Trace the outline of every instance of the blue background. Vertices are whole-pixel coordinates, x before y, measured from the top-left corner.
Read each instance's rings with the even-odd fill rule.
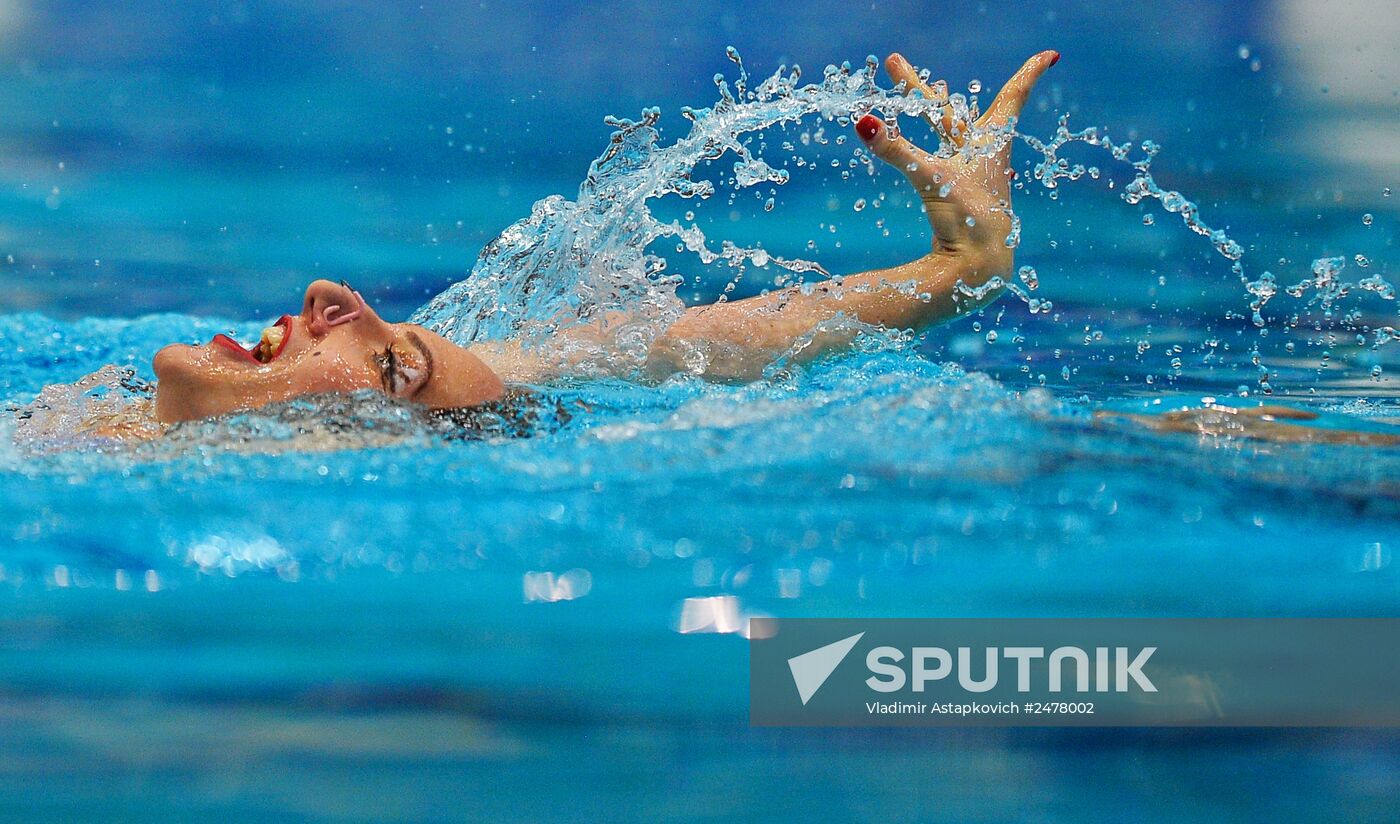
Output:
[[[931,333],[922,350],[849,354],[751,386],[590,382],[557,393],[588,408],[564,429],[506,443],[371,442],[396,421],[351,419],[322,452],[274,415],[193,425],[135,451],[0,452],[0,818],[75,821],[833,820],[1393,820],[1400,783],[1400,745],[1391,731],[767,731],[746,726],[746,641],[734,633],[679,633],[678,614],[696,604],[781,616],[1392,615],[1400,596],[1395,544],[1400,451],[1157,434],[1092,422],[1103,408],[1155,412],[1256,386],[1244,290],[1209,244],[1151,205],[1128,206],[1101,180],[1017,195],[1025,230],[1017,263],[1034,265],[1058,316],[1031,315],[1014,299]],[[660,105],[668,138],[682,130],[681,105],[709,106],[732,44],[756,76],[796,60],[813,79],[825,64],[900,49],[963,89],[974,77],[993,89],[1032,52],[1053,47],[1064,55],[1029,104],[1022,128],[1046,136],[1057,112],[1165,147],[1153,170],[1249,249],[1245,264],[1296,282],[1319,255],[1368,255],[1371,273],[1390,272],[1400,180],[1400,14],[1384,2],[703,3],[0,2],[0,391],[14,405],[113,361],[145,371],[157,346],[229,329],[252,338],[263,320],[294,308],[311,277],[346,277],[395,319],[468,272],[480,246],[549,193],[572,194],[610,135],[602,119]],[[748,196],[699,208],[708,233],[815,258],[837,273],[899,262],[928,248],[921,216],[887,209],[888,239],[852,203],[904,185],[889,169],[872,179],[797,173],[770,214]],[[1322,425],[1394,432],[1396,355],[1302,329],[1297,353],[1268,352],[1283,401],[1329,413]],[[590,575],[587,597],[544,603],[521,597],[532,575]],[[705,300],[729,277],[675,260]],[[1393,324],[1395,303],[1351,297],[1346,304]],[[1281,298],[1266,343],[1284,344]]]

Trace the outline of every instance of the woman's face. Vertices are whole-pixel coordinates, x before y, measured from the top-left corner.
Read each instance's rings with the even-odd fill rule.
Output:
[[[419,326],[384,322],[348,285],[318,279],[308,287],[300,314],[282,316],[250,350],[222,334],[203,346],[176,344],[161,349],[155,356],[157,416],[164,422],[189,420],[256,407],[306,394],[371,388],[435,408],[470,406],[499,398],[504,391],[500,379],[470,352]]]

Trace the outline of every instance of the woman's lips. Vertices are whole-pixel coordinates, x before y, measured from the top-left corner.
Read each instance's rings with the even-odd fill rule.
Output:
[[[250,348],[244,346],[226,334],[221,333],[217,334],[212,338],[211,343],[222,347],[238,356],[240,359],[259,366],[270,363],[282,354],[292,336],[292,319],[290,315],[283,315],[273,325],[283,328],[283,336],[277,348],[266,361],[259,360],[255,353],[262,343],[261,339]]]
[[[222,347],[232,352],[241,359],[256,365],[262,365],[254,356],[252,352],[244,347],[235,340],[223,333],[219,333],[214,336],[211,343]]]

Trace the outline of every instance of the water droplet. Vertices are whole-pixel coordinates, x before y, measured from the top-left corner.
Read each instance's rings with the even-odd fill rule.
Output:
[[[981,81],[977,79],[974,79],[969,83],[968,88],[969,92],[975,94],[979,93],[982,89],[982,85]]]
[[[1354,258],[1355,263],[1362,268],[1367,268],[1370,264],[1370,260],[1365,255],[1357,254]]]
[[[1154,225],[1155,221],[1155,216],[1149,213],[1143,215],[1142,221],[1144,225],[1149,226]]]
[[[996,330],[989,330],[986,334],[986,341],[989,343],[995,343],[998,336]]]
[[[1237,54],[1241,60],[1245,60],[1249,58],[1251,53],[1249,46],[1245,44],[1238,45]]]
[[[770,212],[774,209],[775,205],[775,199],[771,197],[764,202],[763,208],[765,212]]]
[[[1382,191],[1383,197],[1391,197],[1391,187],[1385,187]]]
[[[859,212],[864,210],[867,204],[865,198],[859,198],[854,202],[853,207],[854,211]]]
[[[1368,226],[1372,225],[1374,219],[1372,214],[1368,213],[1362,215],[1362,223]]]

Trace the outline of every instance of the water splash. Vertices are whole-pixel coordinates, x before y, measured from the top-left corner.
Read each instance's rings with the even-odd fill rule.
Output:
[[[33,455],[81,449],[90,452],[121,451],[124,438],[160,431],[153,415],[154,387],[136,376],[133,370],[107,365],[73,383],[47,385],[32,402],[10,408],[14,415],[13,443],[22,453]]]
[[[1078,180],[1087,173],[1097,179],[1098,170],[1059,156],[1061,149],[1072,144],[1080,143],[1107,151],[1114,160],[1128,164],[1135,174],[1120,195],[1125,202],[1136,205],[1147,199],[1156,199],[1167,212],[1177,214],[1188,229],[1207,238],[1218,253],[1231,261],[1236,274],[1244,273],[1240,261],[1244,254],[1243,246],[1228,236],[1224,229],[1210,227],[1201,217],[1198,205],[1178,191],[1162,188],[1155,180],[1151,171],[1152,162],[1161,148],[1149,139],[1140,144],[1141,156],[1133,160],[1131,141],[1115,145],[1104,128],[1089,127],[1079,131],[1070,131],[1068,114],[1061,114],[1054,137],[1049,141],[1043,141],[1032,135],[1018,134],[1022,141],[1040,154],[1042,158],[1035,164],[1035,177],[1046,189],[1056,189],[1060,180]]]
[[[1311,276],[1282,289],[1288,296],[1304,302],[1298,310],[1284,320],[1286,328],[1297,328],[1309,322],[1310,313],[1319,314],[1323,321],[1329,322],[1335,319],[1344,299],[1356,293],[1368,293],[1383,301],[1395,302],[1397,293],[1394,286],[1378,273],[1362,277],[1354,281],[1345,279],[1342,274],[1348,265],[1345,256],[1316,258],[1311,265]],[[1261,310],[1280,292],[1274,274],[1265,271],[1258,280],[1245,284],[1252,297],[1253,323],[1262,329],[1268,324]],[[1382,325],[1372,328],[1364,323],[1360,312],[1342,312],[1341,322],[1344,328],[1360,332],[1363,338],[1370,334],[1373,348],[1398,340],[1394,327]],[[1354,261],[1359,268],[1368,268],[1371,262],[1362,255],[1356,255]],[[1314,319],[1313,324],[1316,331],[1322,331],[1324,325]]]
[[[676,291],[682,280],[667,257],[654,251],[657,241],[670,240],[701,265],[721,264],[735,271],[731,287],[749,267],[776,267],[799,284],[807,274],[828,275],[818,262],[780,257],[724,239],[714,242],[693,222],[662,222],[652,212],[648,202],[669,196],[705,200],[728,188],[730,204],[738,191],[761,185],[782,186],[791,174],[764,159],[758,135],[765,130],[814,118],[845,126],[874,109],[889,119],[933,111],[932,101],[877,86],[873,57],[863,67],[827,66],[819,82],[800,85],[801,69],[782,67],[755,87],[736,50],[725,52],[739,69],[732,88],[723,75],[714,77],[720,98],[709,108],[681,111],[690,122],[689,133],[667,146],[660,140],[659,109],[646,109],[638,121],[610,117],[605,121],[616,128],[606,151],[593,163],[574,201],[555,195],[537,202],[529,216],[508,228],[484,249],[469,277],[435,297],[412,317],[458,343],[513,338],[547,350],[554,332],[579,323],[597,326],[596,350],[583,356],[573,351],[571,363],[605,363],[614,375],[618,362],[640,365],[652,343],[685,309]],[[1255,324],[1265,328],[1264,308],[1280,291],[1268,271],[1251,281],[1244,271],[1244,247],[1224,230],[1204,220],[1197,202],[1156,182],[1151,166],[1161,147],[1152,141],[1114,143],[1106,128],[1071,130],[1068,115],[1061,115],[1049,140],[1018,131],[1014,120],[982,146],[959,149],[945,141],[937,150],[945,156],[957,151],[991,152],[1013,138],[1036,152],[1030,179],[1055,196],[1063,181],[1114,179],[1097,166],[1071,161],[1063,153],[1076,144],[1106,152],[1111,162],[1132,174],[1118,196],[1136,206],[1152,199],[1194,233],[1205,238],[1244,284]],[[1314,277],[1302,286],[1326,307],[1358,289],[1392,300],[1394,289],[1378,274],[1354,284],[1330,283],[1314,263]],[[1028,305],[1033,313],[1049,313],[1052,303],[1031,296],[1038,283],[1032,278],[1000,279],[975,289],[959,284],[959,294],[976,299],[1003,287]],[[697,168],[733,154],[732,174],[713,180],[697,178]],[[981,109],[976,95],[951,94],[950,106],[970,123]],[[874,160],[857,144],[850,166],[874,172]],[[1021,219],[1008,209],[1012,225],[1005,244],[1015,249],[1021,241]],[[819,165],[795,155],[797,168],[815,169]],[[1392,340],[1383,327],[1374,332],[1377,342]],[[1267,388],[1267,370],[1260,364],[1260,383]],[[1023,190],[1032,185],[1023,178],[1014,185]]]
[[[484,249],[469,278],[430,300],[412,319],[459,343],[511,337],[539,345],[555,330],[580,323],[596,323],[605,328],[615,354],[639,364],[655,337],[677,319],[685,306],[675,293],[682,279],[670,273],[667,259],[648,250],[656,240],[671,239],[703,264],[721,263],[733,268],[775,266],[794,274],[827,273],[815,262],[785,258],[724,240],[716,251],[697,224],[661,221],[652,214],[647,202],[668,195],[706,200],[716,193],[715,182],[694,178],[697,166],[734,154],[733,174],[724,183],[737,191],[762,184],[782,185],[790,179],[788,170],[774,168],[753,150],[746,135],[815,115],[847,124],[850,118],[889,101],[903,106],[902,100],[875,86],[873,60],[861,69],[829,67],[820,82],[799,86],[800,70],[783,67],[752,90],[736,51],[728,54],[741,68],[733,91],[722,75],[714,78],[721,97],[711,108],[682,110],[691,125],[688,135],[668,146],[659,143],[659,109],[647,109],[639,121],[608,117],[607,123],[617,128],[605,153],[593,162],[574,202],[555,195],[536,203],[530,216],[511,226]]]

